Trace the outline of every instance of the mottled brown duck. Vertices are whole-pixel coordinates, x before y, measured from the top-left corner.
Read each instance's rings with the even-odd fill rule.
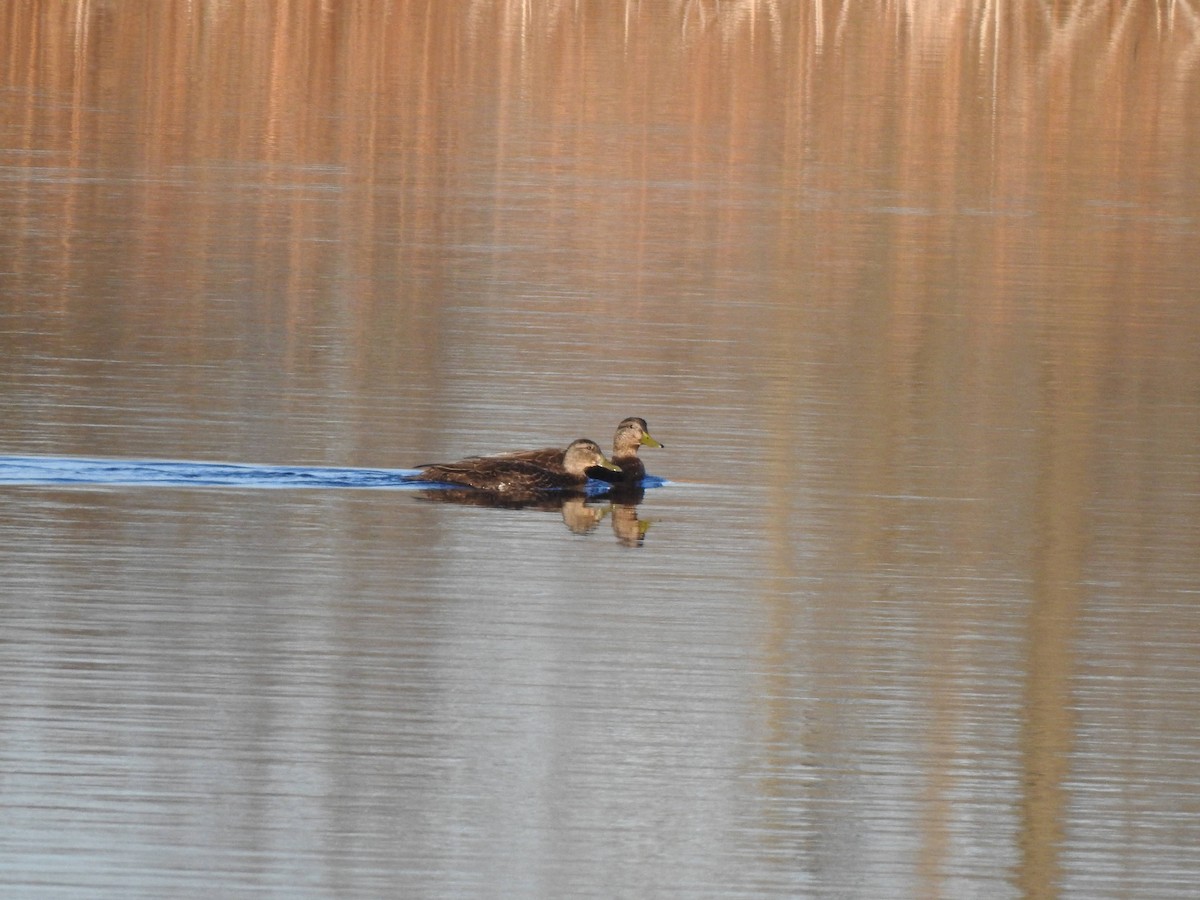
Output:
[[[453,484],[489,491],[523,493],[579,487],[586,484],[589,470],[609,472],[615,475],[620,471],[617,465],[605,457],[597,444],[589,439],[578,439],[561,451],[545,450],[520,452],[495,456],[468,458],[457,462],[422,466],[419,474],[412,476],[411,481]]]
[[[644,465],[638,455],[640,446],[659,448],[665,447],[650,435],[646,421],[637,417],[628,417],[618,424],[614,438],[612,462],[620,469],[619,473],[604,469],[597,469],[588,473],[592,477],[614,484],[639,484],[646,474]]]

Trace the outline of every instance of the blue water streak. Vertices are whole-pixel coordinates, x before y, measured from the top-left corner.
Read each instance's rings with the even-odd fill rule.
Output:
[[[107,485],[183,487],[304,488],[413,488],[405,479],[418,471],[411,469],[374,469],[238,464],[182,461],[101,459],[68,457],[15,457],[0,457],[0,485]]]

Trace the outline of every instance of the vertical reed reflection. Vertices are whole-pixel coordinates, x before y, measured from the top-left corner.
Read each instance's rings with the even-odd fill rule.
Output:
[[[1021,845],[1023,856],[1017,879],[1024,897],[1052,897],[1060,891],[1065,867],[1061,854],[1067,823],[1069,797],[1065,783],[1072,764],[1077,727],[1072,690],[1079,671],[1077,652],[1081,610],[1084,602],[1085,560],[1092,530],[1087,511],[1089,499],[1095,494],[1093,453],[1097,382],[1094,361],[1084,358],[1046,366],[1040,374],[1044,405],[1040,433],[1042,470],[1037,473],[1037,515],[1035,521],[1035,581],[1027,632],[1028,661],[1022,741],[1022,762]]]
[[[252,359],[287,399],[280,372],[305,371],[314,383],[394,397],[421,381],[435,407],[454,399],[456,372],[497,369],[505,359],[535,358],[585,371],[611,370],[610,323],[625,322],[629,353],[654,361],[661,371],[776,371],[790,394],[805,384],[803,345],[824,309],[843,308],[846,341],[884,317],[888,328],[874,334],[897,358],[947,365],[919,316],[963,315],[970,336],[1018,321],[1029,302],[1061,302],[1062,274],[1100,272],[1123,289],[1071,292],[1080,313],[1128,317],[1169,299],[1151,279],[1187,267],[1187,226],[1195,206],[1180,173],[1200,170],[1195,24],[1184,15],[1114,1],[1057,14],[994,4],[829,3],[817,6],[767,3],[571,4],[288,3],[281,6],[168,5],[148,13],[127,4],[23,3],[5,8],[1,41],[11,99],[0,111],[11,157],[4,202],[13,224],[0,238],[8,297],[30,316],[57,309],[87,357],[129,359],[148,352],[201,365],[223,351],[225,362]],[[565,349],[553,331],[496,336],[505,322],[542,314],[549,296],[589,297],[589,314],[570,323],[579,339]],[[741,331],[758,301],[768,352],[753,354],[727,336]],[[165,369],[179,398],[207,391],[205,380]],[[52,339],[31,326],[25,345],[53,356]],[[355,441],[374,456],[376,435],[364,427]],[[773,436],[790,431],[764,404]],[[697,402],[722,403],[720,382],[713,388]],[[873,248],[852,263],[843,248]]]

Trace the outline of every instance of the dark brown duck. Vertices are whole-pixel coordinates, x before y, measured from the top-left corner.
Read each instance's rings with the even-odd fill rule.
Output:
[[[563,489],[586,485],[590,472],[603,471],[616,475],[620,470],[616,464],[606,458],[596,443],[587,439],[577,439],[564,450],[525,451],[488,457],[472,457],[457,462],[421,466],[421,472],[409,480],[413,481],[461,485],[487,491],[520,493]]]
[[[616,484],[638,484],[646,475],[645,466],[637,454],[641,446],[660,448],[665,446],[650,435],[646,421],[637,417],[630,417],[623,420],[617,427],[614,438],[612,462],[620,469],[619,474],[603,468],[599,468],[588,473],[593,478]]]

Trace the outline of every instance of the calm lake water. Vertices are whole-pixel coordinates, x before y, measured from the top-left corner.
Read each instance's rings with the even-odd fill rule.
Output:
[[[1200,881],[1200,12],[1190,3],[1068,5],[723,2],[135,4],[74,1],[11,4],[0,39],[0,747],[0,887],[11,897],[483,897],[1192,898]],[[558,509],[503,509],[434,501],[392,486],[393,472],[423,463],[592,437],[607,448],[618,420],[642,415],[665,448],[641,456],[668,483],[635,502],[578,501]],[[214,484],[181,475],[216,463],[255,468]]]

